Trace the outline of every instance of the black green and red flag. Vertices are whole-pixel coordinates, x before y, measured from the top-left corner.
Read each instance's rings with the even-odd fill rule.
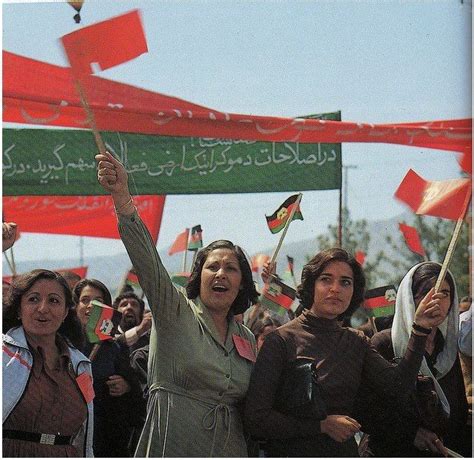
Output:
[[[284,283],[280,280],[272,276],[272,280],[264,286],[260,300],[262,306],[270,309],[278,314],[283,315],[289,310],[296,296],[296,291],[292,288]]]
[[[188,250],[191,251],[196,251],[203,247],[202,232],[201,224],[193,227],[192,226],[190,238],[188,244]]]
[[[269,228],[272,233],[277,233],[281,231],[284,227],[290,216],[292,209],[297,206],[297,208],[294,213],[292,220],[303,220],[303,216],[300,209],[299,204],[297,205],[296,203],[299,195],[297,194],[289,197],[285,201],[271,216],[266,216],[267,223]]]
[[[122,315],[122,314],[115,309],[96,300],[91,301],[92,306],[86,326],[86,334],[87,338],[90,343],[98,343],[102,341],[112,339],[117,332]]]
[[[293,278],[294,276],[294,258],[287,255],[288,266],[288,270]]]
[[[140,289],[141,289],[138,278],[137,274],[135,273],[133,269],[128,272],[125,280],[125,284],[129,286],[135,290]]]
[[[191,274],[190,272],[182,272],[171,275],[171,281],[176,285],[182,287],[186,287],[189,278]]]
[[[366,312],[369,317],[385,317],[394,315],[396,296],[396,291],[395,286],[390,285],[379,287],[366,291],[365,300],[363,305]]]

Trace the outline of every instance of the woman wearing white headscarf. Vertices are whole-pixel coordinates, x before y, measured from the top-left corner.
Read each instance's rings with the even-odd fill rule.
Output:
[[[456,288],[452,274],[448,272],[438,292],[434,294],[434,287],[442,266],[433,262],[423,262],[412,267],[401,281],[397,294],[394,318],[392,328],[379,332],[372,337],[371,342],[380,353],[388,360],[403,356],[407,348],[410,333],[412,329],[416,307],[425,296],[430,294],[437,298],[439,307],[446,319],[437,327],[418,332],[428,334],[424,356],[420,369],[420,373],[433,379],[435,390],[447,418],[443,430],[437,430],[428,423],[413,406],[409,410],[409,405],[392,416],[391,421],[382,422],[370,436],[369,447],[375,456],[398,456],[409,457],[437,455],[446,453],[444,446],[468,456],[470,449],[466,434],[466,428],[468,409],[461,369],[457,351],[458,325],[458,300]]]

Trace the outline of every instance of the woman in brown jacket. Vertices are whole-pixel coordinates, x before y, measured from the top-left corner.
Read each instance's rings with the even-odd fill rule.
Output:
[[[335,248],[320,252],[303,268],[301,284],[298,288],[298,297],[306,310],[298,317],[268,335],[260,351],[252,374],[246,402],[245,415],[246,427],[255,438],[266,440],[265,449],[270,456],[309,457],[358,457],[357,446],[354,436],[361,428],[359,422],[352,416],[355,399],[360,386],[369,384],[386,399],[395,402],[414,382],[422,359],[427,335],[417,329],[431,327],[440,323],[441,317],[438,302],[439,295],[431,293],[425,296],[415,314],[415,321],[405,356],[397,366],[391,365],[372,347],[362,332],[341,326],[339,321],[349,308],[356,308],[363,300],[365,280],[362,268],[356,260],[343,249]],[[297,358],[310,358],[317,373],[317,379],[321,397],[319,404],[325,407],[326,417],[319,419],[299,413],[289,413],[281,410],[282,402],[277,396],[285,374],[293,365]]]

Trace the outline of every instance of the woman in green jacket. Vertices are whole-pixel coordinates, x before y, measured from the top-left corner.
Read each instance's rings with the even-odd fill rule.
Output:
[[[253,282],[251,268],[241,248],[225,240],[215,241],[198,253],[186,290],[175,287],[161,261],[149,233],[138,214],[129,191],[127,174],[123,166],[110,153],[96,155],[99,182],[112,196],[117,214],[120,234],[147,298],[153,315],[148,372],[149,395],[146,421],[136,452],[138,457],[245,457],[247,453],[239,407],[246,393],[255,356],[255,339],[248,329],[234,320],[233,316],[242,313],[256,301],[258,295]]]

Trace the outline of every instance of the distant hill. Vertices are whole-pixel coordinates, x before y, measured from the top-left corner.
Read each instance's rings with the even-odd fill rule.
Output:
[[[119,287],[124,276],[130,267],[130,261],[124,249],[123,253],[104,257],[84,256],[84,265],[88,266],[88,277],[99,279],[111,288],[113,295]],[[385,236],[390,235],[397,239],[401,237],[398,228],[398,222],[403,221],[410,222],[412,218],[411,213],[405,213],[391,219],[382,221],[368,221],[368,228],[371,235],[371,241],[367,256],[368,260],[379,251],[383,249],[389,257],[396,257],[385,244]],[[284,244],[277,259],[278,273],[285,278],[291,286],[292,281],[285,272],[287,267],[286,255],[293,257],[295,261],[295,274],[298,280],[303,266],[306,262],[306,258],[315,254],[318,248],[315,237],[294,243]],[[77,257],[54,260],[45,259],[35,261],[17,262],[17,272],[22,273],[36,268],[57,269],[77,266]],[[172,273],[181,271],[182,261],[182,254],[170,256],[164,251],[160,251],[160,256],[166,268]],[[274,249],[273,247],[267,247],[257,252],[271,255]],[[3,260],[3,274],[7,276],[10,272],[7,264]],[[187,265],[189,268],[192,258],[192,253],[187,254]]]

